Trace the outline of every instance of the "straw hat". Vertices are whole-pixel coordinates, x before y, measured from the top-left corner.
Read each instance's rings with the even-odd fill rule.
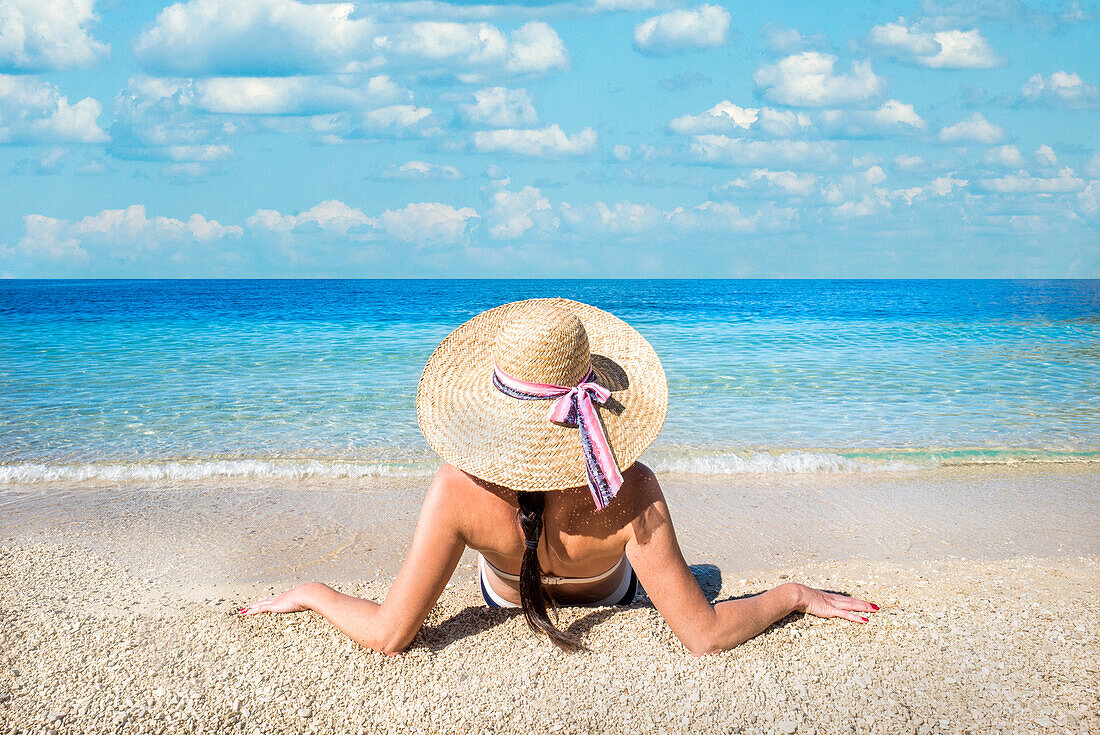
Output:
[[[636,331],[615,316],[587,304],[560,298],[511,302],[479,314],[453,331],[430,356],[419,382],[416,417],[431,447],[451,464],[482,479],[519,491],[549,491],[586,485],[585,463],[578,429],[548,420],[548,400],[520,400],[503,393],[493,385],[494,365],[519,380],[575,387],[592,368],[592,381],[612,391],[611,398],[597,409],[619,469],[630,467],[659,434],[667,412],[667,384],[664,370],[652,346]]]

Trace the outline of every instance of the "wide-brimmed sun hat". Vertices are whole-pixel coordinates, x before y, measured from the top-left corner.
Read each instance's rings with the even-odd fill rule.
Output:
[[[421,376],[417,398],[417,420],[431,447],[447,462],[486,481],[521,491],[550,491],[588,485],[598,508],[606,507],[622,482],[618,472],[632,465],[660,433],[667,411],[668,392],[665,373],[655,351],[645,338],[619,318],[590,305],[562,298],[516,301],[485,311],[458,327],[434,350]]]

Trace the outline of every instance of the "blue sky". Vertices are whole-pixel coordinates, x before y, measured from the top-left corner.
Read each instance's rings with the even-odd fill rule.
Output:
[[[965,2],[683,4],[658,0],[584,0],[511,4],[438,3],[305,3],[292,0],[193,0],[172,4],[110,0],[0,0],[0,277],[566,276],[1100,277],[1100,53],[1096,3]]]

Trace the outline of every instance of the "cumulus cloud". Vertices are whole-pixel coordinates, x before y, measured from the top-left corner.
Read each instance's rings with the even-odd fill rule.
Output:
[[[228,151],[228,146],[221,141],[227,135],[224,121],[217,116],[197,113],[195,84],[190,80],[139,76],[129,79],[126,86],[115,97],[113,107],[115,121],[110,131],[112,139],[110,153],[119,158],[145,160],[183,160],[182,154],[189,149],[207,160],[214,150]],[[204,146],[226,146],[212,150]],[[169,150],[176,146],[174,153]]]
[[[823,50],[829,47],[828,41],[820,34],[809,37],[805,36],[796,29],[782,26],[772,23],[766,23],[761,30],[767,47],[773,54],[790,54],[807,50]]]
[[[925,128],[925,122],[915,110],[914,106],[895,100],[889,100],[876,110],[824,110],[820,115],[821,125],[828,131],[850,137],[858,137],[889,133],[909,133],[921,131]]]
[[[66,263],[85,263],[89,258],[87,251],[81,247],[80,240],[68,234],[68,223],[62,220],[36,214],[23,216],[24,234],[16,247],[19,254],[29,259]]]
[[[15,143],[63,142],[104,143],[110,138],[98,125],[101,106],[98,100],[88,97],[73,104],[52,84],[29,77],[0,74],[0,142]]]
[[[805,132],[812,127],[812,120],[809,114],[771,108],[743,108],[726,100],[697,115],[686,114],[672,120],[669,126],[673,132],[686,135],[695,135],[711,133],[736,133],[740,130],[753,130],[781,137],[788,137]]]
[[[754,75],[755,83],[765,97],[779,103],[794,106],[841,106],[864,102],[880,95],[885,89],[885,80],[874,74],[869,60],[853,62],[849,74],[834,74],[837,58],[833,55],[810,51],[785,57],[776,63],[761,66]]]
[[[746,176],[730,181],[722,187],[723,190],[738,189],[764,189],[781,192],[789,196],[805,197],[814,193],[817,187],[818,177],[814,174],[792,171],[778,171],[766,169],[754,169]]]
[[[573,230],[586,233],[600,232],[625,236],[644,234],[651,237],[674,236],[689,233],[737,233],[746,234],[789,230],[796,226],[798,219],[797,211],[790,208],[778,208],[770,203],[753,212],[745,212],[737,205],[727,202],[706,201],[691,207],[679,206],[668,210],[647,204],[621,201],[610,204],[600,202],[590,205],[572,206],[563,202],[561,209],[563,221]]]
[[[437,134],[441,131],[433,116],[432,109],[425,107],[417,107],[413,105],[396,105],[369,111],[365,115],[365,129],[371,133],[399,137],[418,135],[432,135]]]
[[[272,232],[279,235],[306,234],[319,231],[341,237],[349,236],[358,239],[376,239],[380,236],[388,236],[403,241],[418,244],[436,244],[453,243],[465,239],[470,225],[478,220],[477,212],[468,206],[458,209],[446,204],[433,202],[412,203],[400,209],[384,211],[376,217],[370,217],[361,210],[338,200],[327,200],[298,215],[286,215],[274,210],[259,210],[246,221],[251,230]]]
[[[548,198],[543,195],[540,189],[528,185],[517,191],[507,190],[508,179],[494,180],[488,188],[490,206],[486,214],[490,237],[502,240],[515,239],[523,236],[533,229],[544,231],[556,229],[559,223]]]
[[[105,246],[112,257],[133,261],[140,253],[160,250],[163,245],[173,243],[201,243],[239,237],[244,233],[240,226],[225,226],[196,213],[184,220],[167,217],[148,217],[144,205],[132,205],[124,209],[103,210],[72,224],[65,220],[34,214],[23,217],[25,234],[17,246],[17,252],[28,259],[68,262],[82,262],[90,260],[88,246]]]
[[[987,164],[1012,168],[1018,168],[1024,166],[1024,160],[1023,156],[1017,147],[1013,145],[1004,145],[987,149],[983,155],[983,161]]]
[[[907,154],[900,154],[894,158],[894,165],[898,168],[904,170],[916,170],[922,168],[925,164],[924,159],[919,156]]]
[[[556,31],[544,22],[531,21],[508,34],[490,23],[437,21],[383,21],[370,17],[353,17],[353,3],[305,3],[294,0],[186,0],[163,9],[153,26],[139,37],[134,51],[145,68],[164,75],[251,77],[353,72],[383,68],[436,70],[464,75],[541,73],[568,65],[568,55]]]
[[[902,17],[898,21],[875,26],[871,30],[867,40],[868,44],[880,49],[892,56],[930,68],[961,69],[988,68],[1005,63],[993,50],[979,30],[924,30],[916,23],[909,23]]]
[[[469,207],[456,208],[442,203],[425,202],[410,204],[400,210],[387,210],[378,217],[378,225],[386,233],[402,241],[418,244],[451,244],[466,240],[469,228],[479,219],[477,212]]]
[[[993,144],[1000,142],[1006,136],[1003,128],[986,120],[980,113],[976,112],[967,119],[941,129],[939,135],[939,141],[947,143],[970,143]]]
[[[837,144],[829,141],[775,140],[765,141],[736,138],[720,135],[700,135],[693,138],[688,150],[694,157],[705,162],[752,166],[765,166],[777,163],[823,165],[839,163]]]
[[[530,96],[526,89],[510,89],[498,86],[479,90],[475,94],[475,103],[458,105],[458,112],[464,120],[473,125],[503,128],[537,124],[539,120]]]
[[[1067,167],[1061,170],[1056,177],[1048,178],[1034,177],[1024,172],[1009,175],[999,178],[982,180],[982,187],[992,192],[1007,194],[1040,193],[1059,193],[1076,192],[1085,189],[1086,183],[1083,179],[1076,177],[1072,169]]]
[[[696,49],[719,46],[725,43],[731,19],[730,13],[723,7],[714,5],[702,5],[694,9],[678,9],[647,19],[635,27],[633,36],[635,48],[648,55],[669,55]]]
[[[349,79],[347,84],[331,77],[315,76],[268,77],[218,77],[195,80],[196,105],[207,112],[222,114],[296,115],[317,114],[363,107],[373,104],[411,100],[413,95],[386,75],[376,75],[363,82]]]
[[[350,3],[302,3],[295,0],[189,0],[170,5],[159,13],[153,26],[139,36],[135,48],[136,56],[146,68],[165,74],[236,76],[288,75],[348,70],[349,64],[369,41],[375,26],[371,20],[351,17],[354,6]]]
[[[352,228],[373,224],[373,220],[360,210],[338,200],[326,200],[297,215],[285,215],[275,210],[260,209],[247,219],[246,223],[252,230],[265,230],[281,234],[319,230],[342,236],[347,234]]]
[[[1022,88],[1023,98],[1030,102],[1077,109],[1095,108],[1100,104],[1100,89],[1093,85],[1086,84],[1078,74],[1064,71],[1056,71],[1046,77],[1039,73],[1033,74]]]
[[[389,167],[380,174],[381,178],[409,180],[447,180],[456,181],[464,178],[462,172],[454,166],[448,165],[438,165],[423,161],[413,160],[402,164]]]
[[[477,150],[483,152],[502,152],[530,156],[578,155],[591,152],[595,147],[598,134],[591,128],[586,128],[572,137],[568,136],[557,124],[541,129],[505,129],[485,131],[479,131],[474,134],[474,145]]]
[[[1052,148],[1046,144],[1041,144],[1037,149],[1034,154],[1037,161],[1043,166],[1055,166],[1058,162],[1058,157]]]
[[[0,71],[33,72],[88,67],[109,53],[109,46],[94,39],[89,28],[97,19],[94,10],[95,0],[5,0],[0,6]]]
[[[191,241],[206,242],[227,237],[240,237],[243,233],[242,228],[234,225],[224,226],[215,220],[207,220],[202,214],[192,214],[186,221],[162,216],[148,217],[144,206],[135,204],[124,209],[112,210],[103,210],[97,214],[88,216],[70,226],[67,231],[69,235],[83,240],[110,245],[118,251],[141,249],[156,250],[162,243]]]

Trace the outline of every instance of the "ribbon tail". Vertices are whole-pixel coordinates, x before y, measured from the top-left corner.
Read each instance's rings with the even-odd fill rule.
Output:
[[[586,472],[589,488],[597,509],[601,510],[608,506],[623,484],[623,479],[614,457],[593,403],[586,394],[582,393],[577,403],[578,415],[578,424],[585,456]]]

